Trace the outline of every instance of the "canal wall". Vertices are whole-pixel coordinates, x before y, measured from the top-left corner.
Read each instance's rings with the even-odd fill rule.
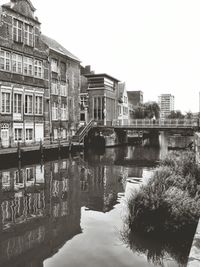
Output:
[[[89,146],[96,147],[113,147],[121,145],[124,145],[128,143],[127,135],[127,131],[121,130],[117,130],[104,127],[106,128],[97,128],[92,130],[94,131],[90,131],[86,139],[85,137],[85,141],[84,143],[85,147]]]
[[[199,163],[200,165],[200,133],[198,132],[197,131],[194,135],[194,148],[195,150],[197,163]]]
[[[78,150],[78,151],[83,148],[83,143],[78,143],[72,142],[74,143],[64,142],[58,142],[60,141],[49,144],[43,143],[42,143],[35,145],[25,146],[19,143],[17,147],[7,148],[0,148],[0,161],[9,159],[9,161],[18,160],[16,161],[31,158],[39,158],[39,159],[48,157],[49,155],[53,153],[54,154],[59,155],[63,153],[65,154],[69,152],[70,153]]]

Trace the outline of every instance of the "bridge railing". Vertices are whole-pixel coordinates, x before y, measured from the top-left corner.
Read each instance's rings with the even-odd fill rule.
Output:
[[[150,127],[154,128],[159,127],[167,127],[171,128],[172,127],[176,128],[183,127],[198,127],[199,125],[198,119],[160,119],[156,120],[152,119],[130,119],[129,122],[128,126],[145,127]]]

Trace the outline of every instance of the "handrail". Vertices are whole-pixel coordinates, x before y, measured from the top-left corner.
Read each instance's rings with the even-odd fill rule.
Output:
[[[163,128],[168,127],[177,127],[177,128],[182,126],[187,127],[198,127],[199,125],[199,120],[197,119],[160,119],[156,120],[150,119],[132,119],[131,121],[130,119],[128,126],[134,126],[139,127],[143,126],[154,127],[159,127]]]
[[[93,118],[92,120],[89,121],[89,122],[78,135],[75,134],[72,138],[72,140],[77,138],[78,142],[80,143],[83,139],[85,136],[89,131],[92,127],[94,122]]]

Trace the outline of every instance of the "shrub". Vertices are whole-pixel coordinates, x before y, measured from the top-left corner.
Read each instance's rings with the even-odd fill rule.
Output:
[[[171,236],[173,242],[175,242],[173,238],[178,235],[183,236],[187,233],[194,233],[197,222],[200,216],[200,167],[196,164],[194,152],[186,151],[184,152],[172,152],[161,162],[159,167],[155,171],[152,177],[147,184],[140,187],[139,191],[135,192],[128,200],[128,208],[129,212],[125,222],[124,238],[131,248],[134,248],[136,239],[132,236],[145,236],[145,240],[152,239],[157,239],[158,236],[162,237],[167,240]],[[184,262],[185,258],[182,259],[178,257],[180,262]],[[156,255],[153,255],[154,260],[157,259]],[[158,254],[161,256],[161,250]],[[172,250],[170,254],[174,254]],[[188,246],[186,249],[188,252]]]

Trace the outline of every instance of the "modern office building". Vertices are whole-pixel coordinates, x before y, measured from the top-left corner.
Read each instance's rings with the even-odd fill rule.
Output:
[[[172,111],[174,110],[174,96],[170,94],[161,94],[158,98],[158,102],[160,109],[160,118],[166,118],[171,112]]]

